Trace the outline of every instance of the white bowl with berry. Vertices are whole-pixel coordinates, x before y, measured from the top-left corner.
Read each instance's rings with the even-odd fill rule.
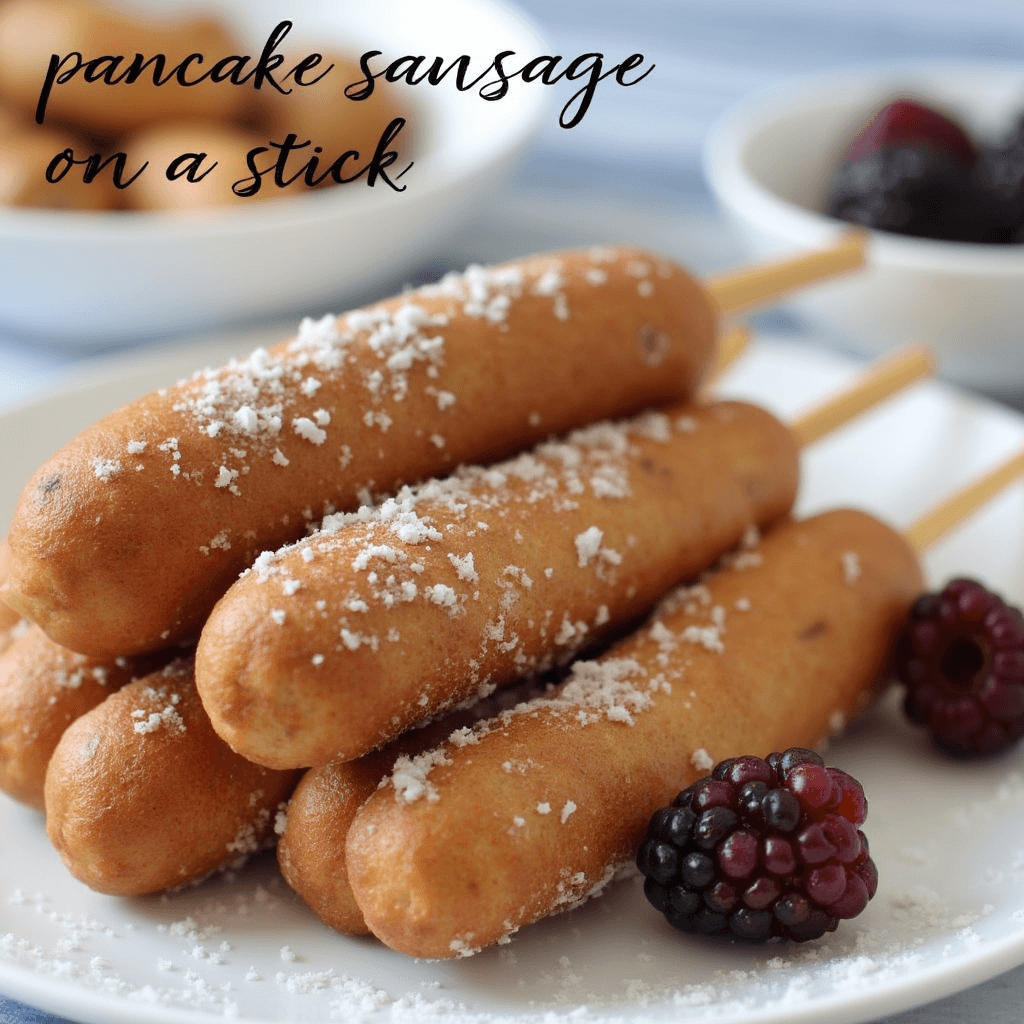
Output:
[[[995,394],[1017,396],[1024,392],[1024,171],[1024,65],[945,63],[836,72],[802,79],[740,101],[714,125],[704,145],[704,172],[721,209],[739,230],[754,257],[763,258],[827,243],[854,224],[868,229],[868,266],[864,271],[809,291],[791,300],[791,307],[825,340],[874,356],[916,338],[935,347],[944,377]]]

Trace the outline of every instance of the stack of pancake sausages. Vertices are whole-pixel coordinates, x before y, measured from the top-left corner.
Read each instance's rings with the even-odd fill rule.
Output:
[[[634,248],[606,246],[469,269],[371,307],[302,324],[296,338],[145,396],[85,430],[41,467],[24,488],[9,530],[3,597],[13,611],[0,661],[0,786],[17,799],[45,808],[48,833],[72,873],[96,890],[123,895],[171,889],[245,857],[277,838],[284,876],[324,921],[343,932],[368,933],[413,956],[454,957],[499,942],[523,925],[587,899],[633,858],[650,814],[720,757],[820,744],[869,701],[898,626],[923,585],[916,553],[898,533],[864,513],[844,510],[794,522],[801,440],[793,429],[754,405],[696,399],[714,363],[724,313],[741,304],[731,281],[703,285],[670,260]]]

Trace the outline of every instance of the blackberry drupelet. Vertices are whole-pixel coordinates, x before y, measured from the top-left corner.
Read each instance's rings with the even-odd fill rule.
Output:
[[[961,578],[950,581],[941,592],[923,595],[915,604],[896,644],[895,673],[906,688],[904,710],[911,721],[927,728],[937,745],[956,755],[992,754],[1006,748],[1024,737],[1024,616],[975,580]]]
[[[868,807],[860,784],[845,772],[825,766],[821,756],[800,747],[763,758],[744,756],[725,760],[653,815],[636,863],[645,877],[644,891],[649,901],[674,927],[687,932],[722,934],[753,942],[779,937],[800,941],[815,939],[836,928],[839,920],[859,915],[877,888],[877,872],[869,855],[867,841],[860,829]]]

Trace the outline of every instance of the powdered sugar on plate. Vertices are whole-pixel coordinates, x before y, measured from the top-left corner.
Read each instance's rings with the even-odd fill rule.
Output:
[[[635,872],[608,885],[599,899],[515,933],[509,942],[462,961],[430,962],[406,959],[366,939],[345,938],[320,925],[281,882],[270,854],[260,854],[242,870],[170,896],[121,902],[92,893],[68,876],[47,841],[39,817],[6,801],[0,804],[0,877],[8,881],[0,893],[0,990],[95,1024],[126,1020],[143,1004],[156,1021],[226,1019],[260,1024],[288,1020],[349,1021],[390,1024],[436,1019],[461,1024],[601,1024],[616,1022],[800,1022],[867,1019],[882,992],[888,1011],[936,997],[1020,960],[1024,944],[1024,774],[1012,758],[968,768],[932,753],[901,719],[895,693],[833,748],[829,759],[860,777],[871,802],[866,826],[881,873],[880,889],[865,914],[815,944],[749,947],[679,935],[644,901]],[[567,829],[579,812],[568,799],[533,811]],[[87,992],[103,1008],[85,1016],[73,997]],[[410,784],[427,785],[430,773],[409,767]],[[684,598],[710,612],[697,591]],[[566,901],[577,903],[571,877]]]
[[[510,942],[463,961],[410,961],[367,940],[339,936],[320,925],[285,887],[266,853],[238,873],[172,896],[122,902],[93,894],[66,876],[45,840],[40,819],[6,802],[0,806],[0,826],[17,846],[0,849],[0,868],[11,883],[0,892],[0,988],[67,1013],[74,993],[89,993],[106,1009],[76,1014],[87,1023],[128,1020],[141,1005],[154,1021],[225,1019],[259,1024],[291,1020],[397,1024],[433,1020],[464,1024],[658,1024],[685,1018],[689,1022],[868,1020],[848,1010],[891,990],[887,1007],[894,1009],[943,994],[962,982],[942,983],[945,975],[980,978],[1024,950],[1024,840],[1024,775],[1011,764],[987,769],[990,785],[955,799],[932,821],[912,816],[923,770],[935,770],[928,754],[910,751],[908,788],[901,799],[884,785],[885,752],[904,737],[890,707],[877,710],[870,742],[861,735],[844,738],[831,759],[863,777],[872,801],[867,826],[883,873],[879,892],[866,913],[816,944],[749,947],[679,935],[645,903],[634,871],[612,883],[598,900],[518,932]],[[957,874],[984,847],[988,873]],[[872,776],[865,766],[875,758],[884,766]],[[566,807],[551,806],[550,817],[566,815]],[[913,835],[914,856],[904,854]],[[52,994],[65,995],[64,1010]]]

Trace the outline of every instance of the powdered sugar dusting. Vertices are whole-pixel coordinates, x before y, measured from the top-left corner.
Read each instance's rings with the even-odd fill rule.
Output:
[[[505,331],[520,307],[533,316],[548,314],[555,323],[573,320],[572,295],[601,289],[612,273],[607,264],[619,263],[626,274],[637,261],[613,248],[595,258],[568,261],[556,255],[536,257],[530,263],[488,267],[474,265],[395,299],[342,315],[301,319],[295,338],[271,350],[260,348],[221,367],[203,369],[171,389],[157,393],[177,419],[174,437],[160,438],[135,434],[117,451],[97,452],[92,466],[98,480],[109,482],[125,469],[169,473],[178,480],[204,486],[215,485],[232,494],[246,493],[246,476],[262,461],[285,470],[294,465],[296,455],[305,458],[303,444],[325,450],[322,458],[347,468],[358,455],[361,479],[350,482],[345,494],[373,485],[370,459],[377,456],[378,441],[370,434],[387,433],[397,421],[405,431],[411,425],[401,406],[411,396],[428,396],[442,419],[463,401],[447,374],[447,340],[455,319],[481,320],[484,332]],[[672,340],[656,331],[654,345],[644,347],[643,358],[656,363],[664,358]],[[447,450],[451,438],[440,422],[421,434],[440,450]],[[598,477],[600,487],[621,492],[621,480]],[[535,430],[542,418],[540,412],[529,414],[528,421]],[[652,288],[646,276],[639,281],[645,295]],[[342,423],[348,428],[335,436],[335,425]],[[135,461],[122,467],[125,454]]]
[[[430,771],[437,765],[450,764],[451,760],[443,750],[437,749],[414,756],[402,756],[396,760],[389,778],[384,781],[394,788],[397,799],[410,804],[424,797],[429,802],[437,802],[439,795],[429,778]]]
[[[172,691],[166,686],[147,686],[142,689],[140,696],[143,701],[143,706],[133,709],[130,713],[133,720],[133,729],[136,734],[145,735],[162,729],[172,734],[182,735],[186,732],[185,723],[178,710],[181,698],[179,693]]]
[[[110,670],[104,665],[92,665],[84,657],[67,652],[66,656],[59,665],[54,666],[52,680],[57,689],[77,690],[88,680],[92,680],[102,686],[107,684]]]
[[[597,557],[599,553],[603,536],[602,532],[597,526],[592,526],[575,537],[575,544],[579,566],[583,567],[587,565]]]
[[[98,479],[104,482],[108,482],[114,477],[118,475],[122,472],[122,464],[120,460],[100,457],[94,457],[91,461],[94,474]]]
[[[569,706],[574,709],[576,721],[584,725],[603,718],[626,725],[633,725],[635,715],[651,707],[654,701],[652,693],[660,688],[660,679],[648,680],[647,673],[636,660],[625,658],[607,658],[599,661],[577,662],[573,665],[568,681],[563,685],[559,695],[559,706]]]
[[[706,749],[702,747],[695,750],[691,756],[691,763],[696,770],[700,772],[709,772],[714,766],[715,762]]]

